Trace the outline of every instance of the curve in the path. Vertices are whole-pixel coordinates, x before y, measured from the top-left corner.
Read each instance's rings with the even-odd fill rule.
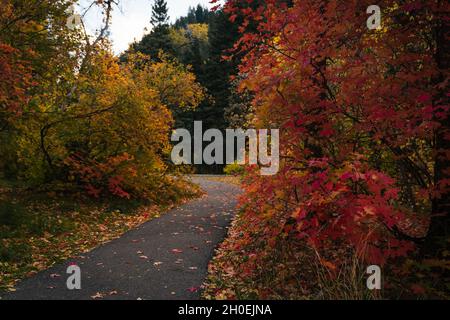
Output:
[[[206,193],[205,196],[164,214],[159,218],[152,220],[125,234],[120,238],[101,246],[86,254],[51,268],[21,282],[17,287],[17,291],[3,296],[3,299],[24,299],[28,300],[47,299],[58,299],[89,300],[94,298],[103,299],[154,299],[158,300],[187,299],[199,299],[199,289],[207,274],[207,267],[217,245],[224,239],[235,209],[240,191],[236,186],[195,176],[194,182],[198,183]],[[66,272],[67,268],[72,262],[81,267],[81,290],[68,290],[66,283],[69,276]]]

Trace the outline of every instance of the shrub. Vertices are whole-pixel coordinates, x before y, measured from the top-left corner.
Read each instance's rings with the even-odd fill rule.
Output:
[[[224,173],[228,175],[233,175],[237,176],[238,175],[242,175],[245,171],[245,167],[236,163],[234,163],[226,166],[224,170]]]

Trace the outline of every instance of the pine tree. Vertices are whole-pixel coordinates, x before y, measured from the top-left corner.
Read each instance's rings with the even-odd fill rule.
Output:
[[[223,58],[227,51],[231,49],[239,37],[237,25],[229,21],[229,15],[222,11],[218,11],[211,16],[209,26],[210,56],[206,64],[205,85],[214,98],[214,104],[204,107],[203,114],[207,115],[207,126],[224,129],[228,126],[224,116],[224,110],[228,107],[231,90],[230,76],[236,76],[238,72],[239,57],[226,62]]]
[[[170,38],[170,30],[168,10],[166,0],[156,0],[152,7],[152,12],[151,23],[153,28],[150,34],[145,35],[142,40],[134,45],[134,50],[149,55],[154,60],[158,60],[158,58],[160,51],[171,54],[173,53],[173,49]]]
[[[209,9],[199,4],[196,8],[194,7],[189,7],[188,13],[186,16],[178,18],[175,23],[174,26],[176,28],[186,28],[190,24],[197,24],[195,23],[204,24],[208,24],[210,16],[213,13],[210,13]]]
[[[152,7],[152,12],[151,23],[154,28],[160,28],[162,27],[167,28],[169,24],[169,17],[168,13],[167,2],[164,0],[155,0],[155,2]]]
[[[208,9],[203,7],[199,4],[195,10],[196,22],[197,23],[208,23],[209,11]]]

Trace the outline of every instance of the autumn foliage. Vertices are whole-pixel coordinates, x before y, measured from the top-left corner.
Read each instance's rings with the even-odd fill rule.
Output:
[[[26,102],[27,97],[26,92],[31,84],[31,80],[30,69],[24,64],[20,60],[17,50],[8,45],[0,43],[0,104],[2,106],[1,115],[1,120],[5,121],[12,116],[20,115],[22,104]]]
[[[257,282],[249,297],[277,297],[274,287],[295,283],[296,289],[306,287],[297,276],[299,263],[312,263],[304,255],[311,252],[332,277],[337,276],[352,256],[358,263],[396,266],[397,262],[419,252],[426,257],[443,257],[448,244],[450,199],[449,36],[448,2],[439,0],[380,0],[382,26],[374,31],[367,27],[369,0],[227,0],[213,28],[203,23],[192,23],[181,29],[169,29],[163,12],[161,33],[153,32],[119,58],[113,54],[107,35],[116,1],[100,0],[91,2],[103,15],[102,25],[95,36],[88,34],[81,25],[73,29],[67,26],[72,0],[0,0],[0,178],[23,185],[32,190],[52,190],[103,199],[149,200],[153,203],[177,200],[187,188],[170,162],[170,136],[178,113],[183,123],[200,118],[219,128],[225,128],[223,115],[241,126],[280,129],[280,172],[274,176],[259,176],[260,168],[252,166],[246,168],[240,214],[218,256],[215,271],[224,272],[226,280],[248,279]],[[238,26],[240,37],[232,51],[223,53],[223,61],[219,61],[221,50],[234,40],[234,29],[223,35],[225,17]],[[218,92],[206,92],[197,82],[194,69],[202,76],[202,83]],[[154,54],[157,49],[168,47],[170,40],[174,52]],[[225,82],[238,60],[240,73]],[[175,55],[193,63],[192,68],[177,61]],[[232,290],[220,297],[236,298],[238,294]],[[191,113],[200,105],[200,112]]]
[[[156,62],[151,57],[140,54],[129,53],[125,62],[114,56],[106,36],[115,5],[115,1],[94,1],[92,5],[101,10],[104,15],[103,25],[98,35],[88,35],[82,26],[72,29],[67,26],[72,1],[16,1],[2,0],[0,15],[0,168],[1,178],[18,180],[34,188],[58,185],[69,191],[99,197],[143,198],[155,201],[172,200],[184,191],[175,181],[176,171],[169,163],[170,145],[170,133],[174,124],[172,112],[178,109],[195,109],[204,98],[204,91],[188,67],[161,53]]]
[[[240,88],[254,93],[255,125],[262,128],[281,128],[281,167],[278,176],[261,178],[253,168],[249,168],[245,184],[246,193],[242,200],[243,214],[236,226],[238,237],[224,246],[246,258],[237,268],[247,275],[262,273],[260,266],[276,264],[276,252],[289,245],[291,252],[300,252],[306,242],[325,261],[331,251],[350,249],[365,262],[383,264],[413,252],[434,223],[449,224],[444,203],[448,203],[449,182],[448,149],[443,148],[450,139],[448,123],[448,71],[438,57],[449,34],[436,32],[446,25],[445,14],[450,7],[443,1],[382,1],[378,3],[382,10],[382,28],[370,31],[366,26],[368,1],[276,1],[231,1],[224,7],[233,20],[242,19],[241,30],[242,36],[235,48],[235,53],[245,54],[241,67],[241,74],[245,75]],[[325,264],[333,271],[345,259],[338,254]],[[448,163],[436,168],[437,162]]]

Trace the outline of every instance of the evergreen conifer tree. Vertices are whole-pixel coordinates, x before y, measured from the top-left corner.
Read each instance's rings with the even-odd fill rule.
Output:
[[[158,60],[158,56],[160,51],[171,54],[173,50],[170,37],[170,30],[168,10],[167,4],[166,0],[155,0],[152,9],[151,24],[153,28],[151,32],[144,36],[142,40],[134,45],[135,50],[151,56],[151,59]]]

